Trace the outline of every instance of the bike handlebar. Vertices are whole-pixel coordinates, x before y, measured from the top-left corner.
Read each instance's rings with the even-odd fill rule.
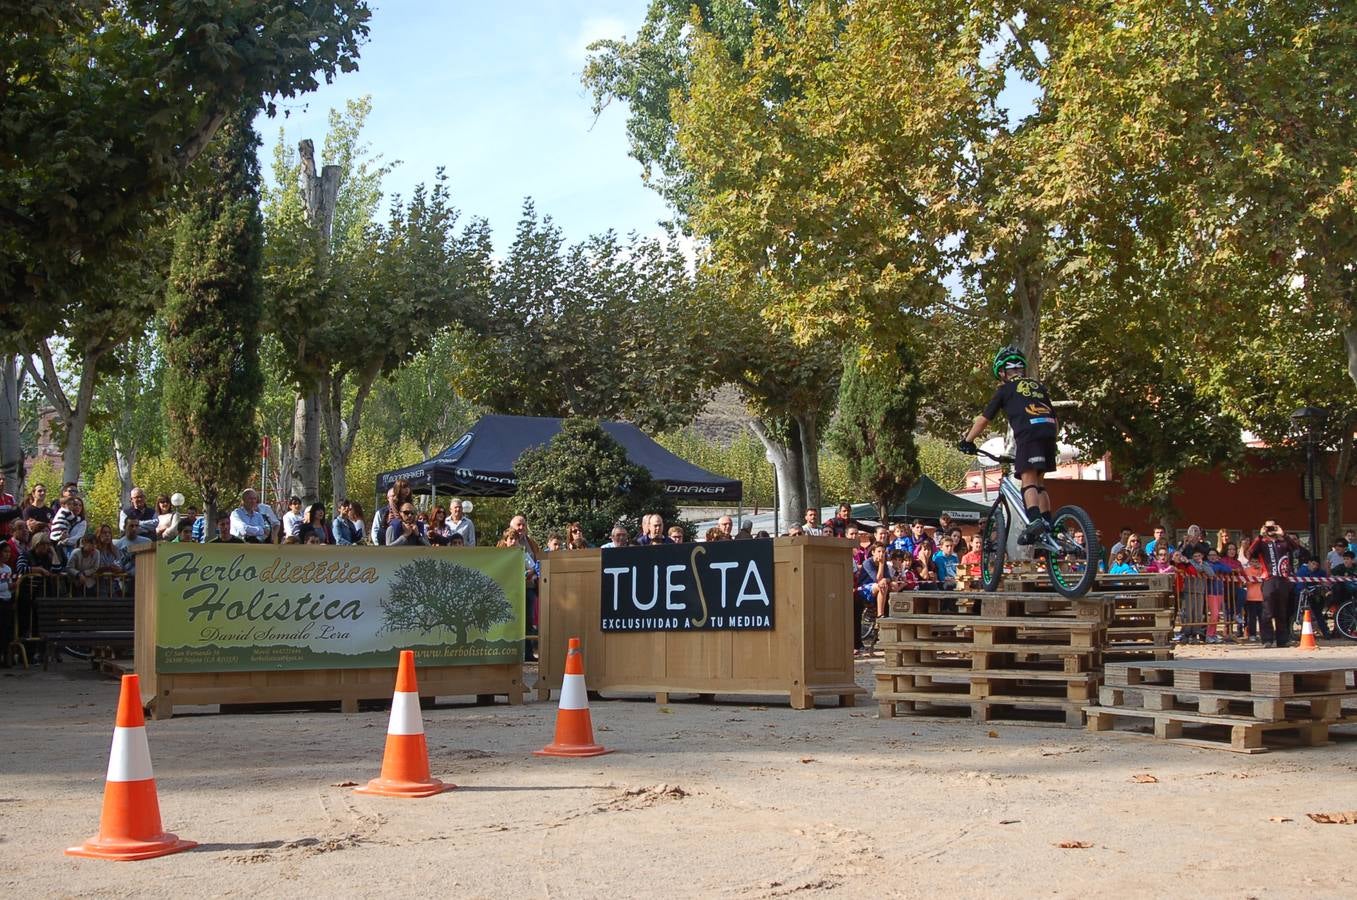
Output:
[[[1015,461],[1013,457],[1002,455],[996,455],[988,452],[983,449],[977,448],[977,455],[987,457],[997,463],[1004,464],[1013,464]]]

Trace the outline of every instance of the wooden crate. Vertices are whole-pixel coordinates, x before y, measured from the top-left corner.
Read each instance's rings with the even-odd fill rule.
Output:
[[[1339,693],[1357,699],[1357,688],[1350,686],[1357,675],[1357,660],[1288,660],[1278,659],[1228,660],[1175,660],[1162,663],[1108,665],[1106,681],[1109,685],[1131,687],[1173,687],[1185,692],[1213,692],[1276,698],[1322,693],[1329,694]]]

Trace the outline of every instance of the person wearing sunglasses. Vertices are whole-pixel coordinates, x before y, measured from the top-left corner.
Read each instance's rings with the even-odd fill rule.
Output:
[[[398,508],[398,521],[394,521],[387,527],[386,546],[429,546],[429,542],[421,531],[414,507],[407,501]]]

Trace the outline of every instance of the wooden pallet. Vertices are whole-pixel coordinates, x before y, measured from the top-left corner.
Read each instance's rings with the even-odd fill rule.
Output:
[[[1083,706],[1076,702],[1068,702],[1046,697],[1007,696],[1000,699],[971,699],[967,696],[949,696],[937,693],[903,693],[897,696],[879,697],[880,718],[887,719],[902,715],[931,716],[954,716],[961,714],[979,722],[1010,721],[1026,724],[1049,723],[1080,727],[1085,721]]]
[[[1294,732],[1295,743],[1301,746],[1318,746],[1328,743],[1328,722],[1313,720],[1289,720],[1277,722],[1266,722],[1226,715],[1205,715],[1179,711],[1164,711],[1122,707],[1089,706],[1084,709],[1088,719],[1088,731],[1092,733],[1125,730],[1124,719],[1148,721],[1153,725],[1153,736],[1157,739],[1189,745],[1249,754],[1266,752],[1272,748],[1265,746],[1264,738],[1276,732]]]
[[[1034,654],[1076,652],[1091,654],[1099,651],[1107,642],[1105,626],[1101,622],[1039,618],[955,617],[932,615],[904,615],[878,620],[879,637],[877,646],[883,649],[918,649],[1023,653]]]
[[[1255,696],[1259,698],[1281,698],[1302,695],[1346,693],[1357,699],[1357,687],[1351,687],[1357,674],[1357,660],[1300,660],[1259,659],[1255,660],[1176,660],[1159,663],[1120,663],[1107,665],[1106,683],[1113,686],[1132,687],[1173,687],[1182,692],[1205,692]]]
[[[1007,696],[1035,697],[1088,702],[1098,695],[1099,676],[1091,673],[1070,674],[1061,671],[1012,669],[960,669],[956,667],[919,665],[915,666],[881,667],[877,669],[878,697],[931,692],[967,695],[973,699],[996,699]]]
[[[1133,708],[1164,712],[1186,712],[1209,716],[1228,715],[1268,722],[1311,720],[1336,721],[1343,717],[1341,694],[1321,694],[1281,698],[1263,698],[1211,692],[1186,692],[1171,688],[1133,688],[1105,685],[1099,690],[1099,704],[1106,707]]]
[[[1035,617],[1069,618],[1106,622],[1110,621],[1112,606],[1110,601],[1098,595],[1090,594],[1083,598],[1071,599],[1052,593],[997,593],[958,590],[954,591],[922,591],[900,592],[891,595],[888,608],[890,617],[910,615],[978,615],[982,617]]]
[[[1120,593],[1139,592],[1171,593],[1174,589],[1174,576],[1170,573],[1147,573],[1131,575],[1114,575],[1100,573],[1095,576],[1092,592],[1116,592]],[[1031,573],[1017,573],[1006,575],[1001,582],[1001,591],[1054,591],[1048,575],[1043,572]]]

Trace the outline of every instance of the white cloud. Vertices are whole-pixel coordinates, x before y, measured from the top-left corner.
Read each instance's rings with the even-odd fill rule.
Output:
[[[621,19],[610,16],[588,17],[582,24],[576,36],[566,50],[571,61],[582,66],[586,61],[588,54],[588,46],[595,41],[603,39],[622,39],[626,33],[626,25]]]

